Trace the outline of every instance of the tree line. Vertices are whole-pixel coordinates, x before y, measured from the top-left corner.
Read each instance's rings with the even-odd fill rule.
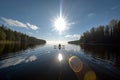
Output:
[[[3,25],[1,26],[0,27],[0,42],[11,42],[15,43],[13,42],[17,43],[30,44],[39,44],[46,43],[46,41],[45,40],[34,38],[36,37],[29,36],[20,32],[14,31],[8,28]]]
[[[101,25],[100,26],[91,28],[90,30],[83,33],[79,40],[75,41],[71,41],[68,43],[73,43],[78,44],[82,43],[83,44],[120,44],[120,20],[114,20],[114,19],[110,21],[108,25],[105,26]]]

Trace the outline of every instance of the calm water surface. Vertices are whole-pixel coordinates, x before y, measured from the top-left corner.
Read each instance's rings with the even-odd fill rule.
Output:
[[[0,61],[0,80],[120,80],[120,52],[118,47],[118,49],[115,47],[108,47],[104,46],[100,47],[96,46],[74,45],[61,45],[63,46],[59,49],[58,50],[58,45],[48,44],[45,45],[26,48],[22,48],[18,45],[11,46],[7,45],[1,45],[0,48],[0,56],[1,54]]]

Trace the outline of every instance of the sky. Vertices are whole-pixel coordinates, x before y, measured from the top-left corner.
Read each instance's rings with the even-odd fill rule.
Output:
[[[4,25],[13,30],[15,30],[26,34],[32,36],[49,41],[67,41],[78,40],[83,33],[84,32],[91,29],[92,27],[96,27],[100,25],[105,25],[109,24],[110,20],[115,19],[120,20],[120,0],[0,0],[0,25]],[[62,14],[62,16],[66,22],[66,29],[60,34],[58,30],[55,29],[55,20],[60,17],[60,14]]]

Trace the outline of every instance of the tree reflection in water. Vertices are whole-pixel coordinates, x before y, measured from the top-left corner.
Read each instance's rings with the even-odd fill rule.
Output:
[[[98,61],[96,62],[101,61],[106,64],[111,64],[112,66],[120,69],[120,53],[119,55],[120,51],[118,46],[106,46],[100,45],[102,46],[98,45],[100,46],[90,45],[80,45],[80,46],[83,51],[85,55],[90,56],[94,59],[92,60]]]
[[[7,54],[17,52],[23,50],[25,50],[29,48],[33,48],[37,46],[37,45],[32,44],[34,45],[32,45],[19,43],[11,43],[9,44],[0,44],[0,58]],[[46,44],[40,44],[41,46]]]

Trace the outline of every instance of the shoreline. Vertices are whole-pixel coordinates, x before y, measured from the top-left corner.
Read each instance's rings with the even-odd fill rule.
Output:
[[[80,45],[84,45],[97,46],[120,46],[120,44],[110,44],[98,43],[78,43],[80,44],[76,43],[67,43],[70,44]]]

